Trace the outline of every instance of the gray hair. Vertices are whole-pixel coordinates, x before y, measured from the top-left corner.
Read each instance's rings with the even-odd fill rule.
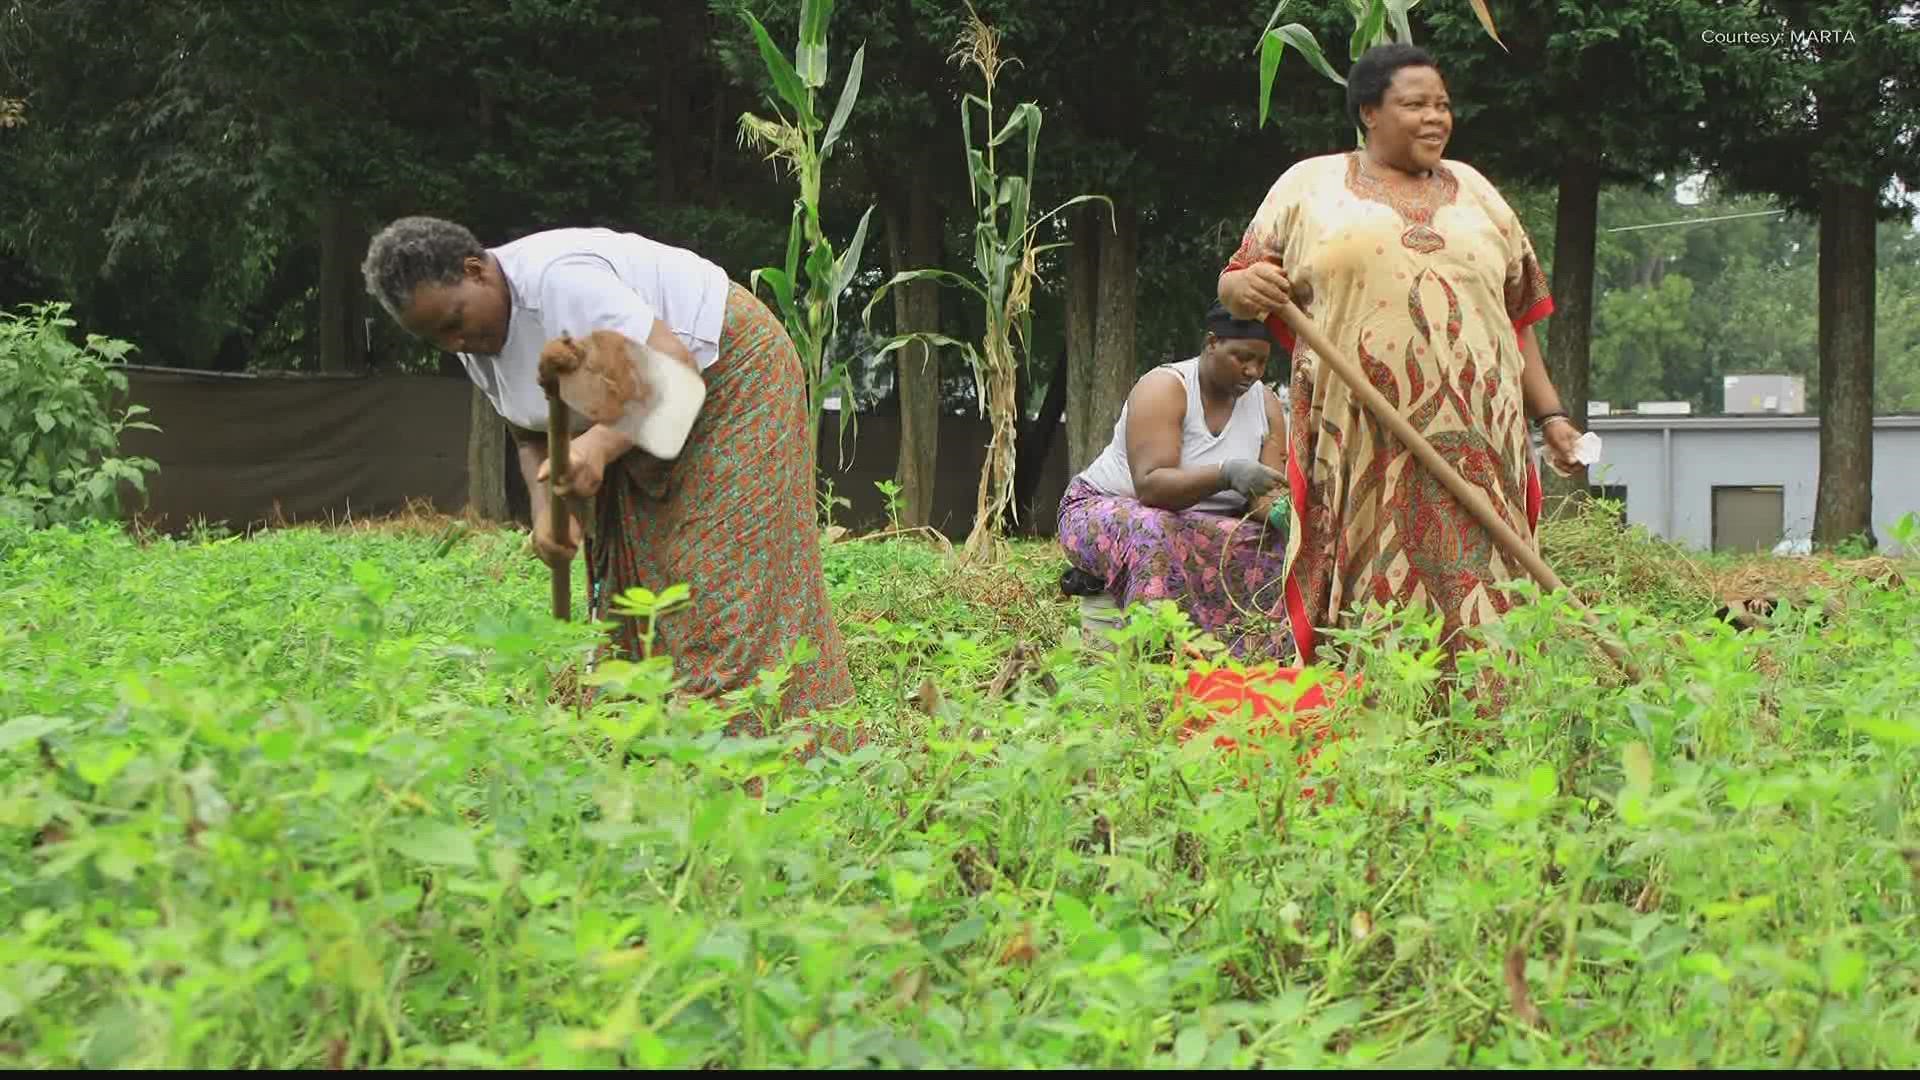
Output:
[[[470,230],[456,223],[432,217],[412,216],[396,219],[371,240],[362,268],[368,293],[376,298],[396,321],[412,301],[415,290],[423,284],[454,285],[462,279],[466,258],[485,256],[485,249]]]

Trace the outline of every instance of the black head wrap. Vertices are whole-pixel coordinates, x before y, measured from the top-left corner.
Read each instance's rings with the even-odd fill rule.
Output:
[[[1265,323],[1259,320],[1236,318],[1217,300],[1206,315],[1205,324],[1206,330],[1218,339],[1248,339],[1272,342],[1273,338]]]

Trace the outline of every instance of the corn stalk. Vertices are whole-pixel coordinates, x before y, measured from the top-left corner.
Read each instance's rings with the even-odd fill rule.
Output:
[[[1035,243],[1041,227],[1071,205],[1097,200],[1112,205],[1105,196],[1081,194],[1067,200],[1036,219],[1030,219],[1032,182],[1042,118],[1040,107],[1030,102],[1016,106],[996,132],[994,98],[998,75],[1011,58],[1001,55],[999,33],[983,21],[969,2],[967,24],[949,60],[979,72],[984,93],[963,95],[961,119],[975,220],[974,278],[934,267],[898,272],[875,292],[862,315],[869,327],[873,309],[893,287],[925,279],[963,287],[980,301],[984,309],[985,335],[979,347],[932,332],[898,334],[881,345],[876,358],[915,343],[959,348],[973,366],[981,412],[991,420],[991,435],[978,489],[974,524],[963,550],[970,561],[988,555],[1011,515],[1018,416],[1017,374],[1031,343],[1031,300],[1039,255],[1064,243]],[[1024,133],[1027,146],[1023,172],[1003,176],[1000,148]],[[982,116],[984,141],[975,140],[975,112]]]
[[[743,12],[778,97],[771,120],[749,112],[739,118],[740,141],[785,165],[798,182],[784,265],[752,270],[749,285],[757,292],[763,282],[771,289],[783,322],[805,366],[808,383],[810,436],[815,439],[827,394],[837,389],[844,395],[839,421],[842,438],[853,419],[852,387],[845,361],[830,365],[829,358],[838,327],[838,302],[858,271],[872,206],[864,213],[845,251],[837,256],[820,220],[823,164],[838,141],[858,95],[864,60],[864,44],[855,53],[831,119],[822,122],[815,95],[825,84],[828,65],[827,31],[834,0],[802,0],[798,44],[792,62],[776,47],[767,31],[750,12]],[[782,102],[792,115],[779,111]]]
[[[1260,39],[1259,126],[1264,127],[1268,117],[1273,83],[1280,62],[1289,44],[1303,55],[1312,68],[1344,88],[1347,80],[1333,68],[1311,30],[1298,22],[1275,26],[1292,0],[1279,0]],[[1414,42],[1408,15],[1422,0],[1343,0],[1355,22],[1349,43],[1349,61],[1357,61],[1368,49],[1381,44]],[[1485,0],[1468,0],[1482,26],[1496,43],[1506,48],[1500,39]]]

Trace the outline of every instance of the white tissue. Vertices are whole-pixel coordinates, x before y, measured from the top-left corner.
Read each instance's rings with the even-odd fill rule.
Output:
[[[1581,465],[1591,466],[1601,460],[1602,441],[1596,433],[1590,431],[1582,434],[1575,444],[1572,455]]]

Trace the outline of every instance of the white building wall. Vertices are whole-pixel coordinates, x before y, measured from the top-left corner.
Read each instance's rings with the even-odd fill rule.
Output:
[[[1816,498],[1819,422],[1817,417],[1593,417],[1588,426],[1603,439],[1602,462],[1590,470],[1590,483],[1627,487],[1626,510],[1629,523],[1643,525],[1654,533],[1703,550],[1712,547],[1712,489],[1716,486],[1782,486],[1784,538],[1790,542],[1804,542],[1811,537]],[[1920,417],[1879,417],[1875,423],[1872,489],[1875,532],[1884,548],[1891,549],[1890,526],[1904,514],[1920,510]]]

